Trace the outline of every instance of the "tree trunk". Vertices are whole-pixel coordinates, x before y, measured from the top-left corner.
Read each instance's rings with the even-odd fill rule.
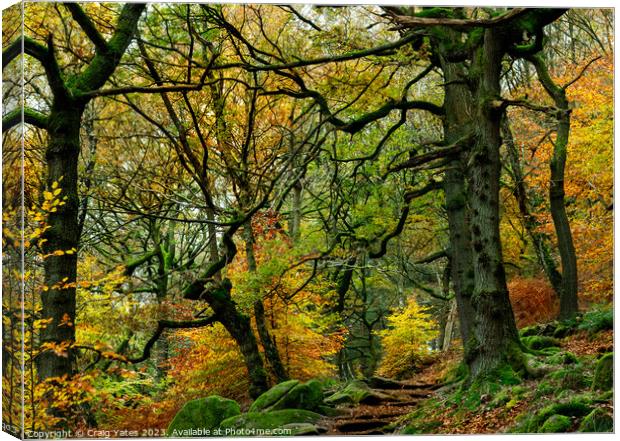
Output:
[[[453,333],[454,323],[456,319],[457,311],[457,305],[456,300],[451,301],[449,306],[449,310],[444,330],[441,350],[446,352],[449,348],[451,343]]]
[[[460,329],[463,345],[468,342],[472,332],[474,313],[471,302],[474,286],[474,277],[473,260],[471,247],[470,222],[467,201],[467,190],[465,178],[465,160],[467,153],[466,148],[464,153],[450,163],[444,177],[444,187],[450,239],[450,259],[452,270],[452,277],[459,317]],[[472,123],[473,111],[473,98],[467,85],[463,83],[464,73],[463,66],[459,63],[452,63],[442,58],[442,68],[446,85],[444,104],[446,113],[444,121],[444,136],[446,144],[451,144],[458,141],[465,136],[473,129]],[[454,32],[450,31],[455,39]]]
[[[472,297],[472,304],[475,314],[473,334],[466,343],[466,362],[470,368],[471,381],[491,373],[503,364],[508,363],[515,365],[522,363],[520,355],[521,347],[506,284],[499,230],[499,185],[501,168],[499,151],[501,146],[500,125],[504,108],[496,105],[500,98],[500,77],[504,52],[504,34],[496,29],[486,29],[484,33],[483,42],[476,51],[470,73],[475,89],[474,95],[476,106],[474,117],[477,125],[477,135],[469,163],[468,176],[472,247],[474,270],[474,291]]]
[[[347,260],[346,265],[343,269],[339,269],[334,276],[337,286],[336,290],[338,297],[337,304],[334,311],[341,315],[342,315],[345,309],[346,303],[346,295],[351,285],[353,274],[353,267],[357,259],[356,256],[352,256]],[[337,357],[339,374],[339,378],[342,380],[346,380],[352,378],[345,343],[338,353]]]
[[[538,56],[533,56],[529,58],[535,66],[539,80],[547,92],[553,99],[558,110],[556,114],[557,121],[556,138],[554,144],[553,154],[550,163],[551,177],[549,194],[551,213],[557,237],[562,267],[562,289],[560,299],[560,319],[568,319],[574,317],[578,311],[578,276],[576,255],[569,221],[566,211],[565,201],[564,180],[570,129],[570,109],[564,88],[556,85],[553,81],[542,58]]]
[[[548,238],[546,234],[537,231],[539,225],[532,213],[531,215],[525,182],[517,149],[514,143],[514,141],[507,117],[503,117],[502,130],[509,161],[511,166],[515,188],[513,194],[517,202],[518,207],[523,220],[524,226],[532,242],[538,261],[547,277],[551,285],[559,298],[561,298],[562,288],[562,276],[557,269],[548,244]]]
[[[61,190],[57,198],[65,203],[56,207],[56,211],[50,211],[47,215],[47,226],[51,227],[43,234],[46,241],[43,246],[43,251],[48,256],[44,262],[45,273],[44,282],[46,289],[41,292],[42,309],[41,318],[50,322],[41,330],[41,344],[64,348],[60,354],[52,350],[43,350],[37,358],[37,368],[40,381],[54,377],[71,376],[75,371],[75,354],[72,346],[75,342],[77,252],[79,238],[78,215],[78,160],[80,148],[79,130],[84,105],[71,100],[55,101],[49,120],[48,134],[49,138],[46,154],[47,166],[47,188],[50,192],[55,182]]]
[[[278,383],[289,379],[281,359],[278,349],[269,332],[265,315],[263,299],[259,298],[254,303],[254,311],[257,329],[262,346],[263,346],[265,357]],[[257,266],[254,254],[254,238],[250,221],[248,221],[245,227],[244,232],[246,247],[246,255],[248,266],[248,271],[255,274]]]

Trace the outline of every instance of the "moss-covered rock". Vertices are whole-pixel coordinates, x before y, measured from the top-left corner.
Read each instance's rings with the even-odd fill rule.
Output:
[[[613,353],[611,352],[604,355],[598,360],[595,371],[594,378],[592,382],[592,388],[602,390],[610,390],[613,386]]]
[[[578,363],[578,359],[573,353],[569,352],[559,352],[547,357],[549,358],[545,361],[550,364],[563,365],[572,365]]]
[[[319,435],[322,431],[317,425],[309,423],[293,423],[282,426],[282,430],[287,431],[287,436],[302,436]]]
[[[559,347],[560,343],[558,339],[552,337],[537,335],[525,337],[521,339],[524,345],[528,348],[534,350],[541,350],[546,348],[555,347]]]
[[[354,380],[346,385],[343,389],[326,398],[325,403],[330,405],[343,404],[357,404],[368,398],[372,395],[372,392],[368,385],[362,381]]]
[[[190,429],[205,429],[211,431],[219,426],[222,421],[240,414],[240,407],[235,401],[214,395],[204,398],[194,400],[187,402],[179,412],[174,417],[168,428],[168,432],[169,436],[177,437],[182,436],[182,431]]]
[[[567,336],[573,332],[574,331],[574,327],[569,324],[565,323],[560,323],[553,332],[553,337],[556,338],[561,339]]]
[[[602,408],[596,408],[583,419],[579,427],[578,432],[613,432],[613,417],[609,412]]]
[[[541,427],[540,432],[545,433],[558,433],[567,432],[570,428],[572,424],[570,418],[566,416],[557,414],[548,418]]]
[[[553,404],[544,408],[532,415],[529,415],[520,422],[512,431],[519,433],[536,433],[541,431],[544,423],[553,415],[562,415],[566,417],[581,417],[587,415],[592,410],[588,400],[582,397],[578,397],[566,402]]]
[[[296,386],[300,384],[299,380],[290,380],[278,384],[262,394],[253,402],[248,412],[259,412],[268,409],[280,400]]]
[[[557,390],[579,390],[590,387],[592,383],[592,377],[589,370],[584,369],[582,366],[576,365],[578,366],[569,366],[550,373],[547,377],[553,380]]]
[[[257,398],[250,408],[249,412],[261,412],[286,409],[296,409],[317,410],[323,404],[323,391],[320,382],[316,380],[311,380],[305,383],[300,383],[296,380],[291,380],[277,385]]]
[[[308,424],[315,425],[322,417],[320,414],[302,409],[285,409],[268,412],[252,412],[232,417],[221,422],[220,426],[224,435],[236,435],[240,436],[257,435],[288,435],[284,431],[280,433],[271,433],[275,429],[282,429],[287,427],[291,428],[291,425]],[[307,430],[307,426],[295,426],[298,427],[305,427]]]

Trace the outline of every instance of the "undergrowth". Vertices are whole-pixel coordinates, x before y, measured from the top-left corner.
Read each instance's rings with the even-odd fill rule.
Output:
[[[594,309],[570,321],[548,323],[524,328],[521,333],[524,346],[534,354],[530,356],[537,367],[543,366],[542,374],[534,378],[515,372],[507,365],[486,378],[477,380],[472,385],[466,385],[466,367],[456,362],[447,372],[442,381],[445,386],[401,421],[400,432],[406,434],[441,433],[540,433],[577,432],[608,432],[613,430],[613,394],[611,390],[612,356],[609,351],[612,344],[613,312],[610,307]],[[577,349],[572,352],[565,350],[565,345]]]

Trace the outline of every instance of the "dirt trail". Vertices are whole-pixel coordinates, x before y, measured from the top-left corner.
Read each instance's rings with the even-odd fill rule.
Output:
[[[370,382],[372,394],[357,405],[352,407],[338,406],[341,415],[327,418],[322,423],[327,429],[326,435],[379,435],[393,432],[387,426],[395,422],[402,416],[412,412],[421,400],[428,398],[439,385],[433,384],[420,384],[404,382],[398,382],[391,380]]]

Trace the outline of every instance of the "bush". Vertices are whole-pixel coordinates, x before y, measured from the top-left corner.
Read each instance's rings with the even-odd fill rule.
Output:
[[[558,302],[557,297],[551,286],[543,279],[528,279],[516,277],[511,280],[508,284],[508,288],[511,302],[515,316],[516,323],[519,328],[541,322],[546,322],[551,320],[558,315]]]
[[[397,378],[412,372],[421,367],[429,356],[431,352],[429,342],[438,336],[437,325],[432,319],[426,308],[420,306],[412,296],[403,310],[391,314],[387,319],[389,328],[378,332],[384,349],[384,354],[378,374],[389,377]]]

